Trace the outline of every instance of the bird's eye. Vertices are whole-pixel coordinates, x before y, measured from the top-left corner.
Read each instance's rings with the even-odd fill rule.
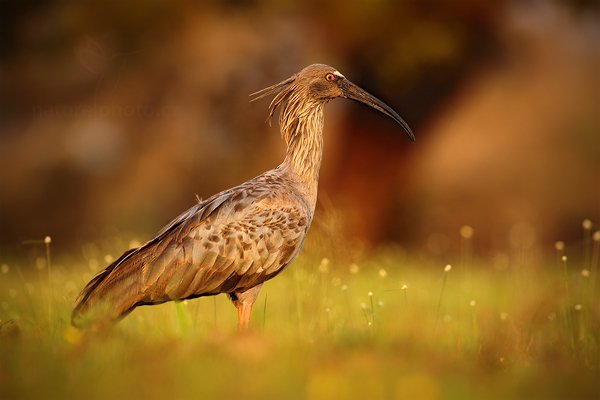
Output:
[[[336,78],[334,74],[332,73],[328,73],[325,75],[325,79],[328,81],[334,81]]]

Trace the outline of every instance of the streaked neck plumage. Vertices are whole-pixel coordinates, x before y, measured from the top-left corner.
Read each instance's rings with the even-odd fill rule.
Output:
[[[322,158],[323,146],[323,126],[324,122],[323,113],[325,101],[308,101],[299,95],[291,95],[280,114],[279,122],[282,136],[287,145],[286,157],[281,165],[282,170],[295,174],[306,186],[313,207],[316,201],[319,173]]]

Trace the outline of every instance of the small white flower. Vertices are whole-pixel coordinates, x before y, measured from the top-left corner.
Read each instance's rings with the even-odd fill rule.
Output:
[[[408,285],[407,284],[403,284],[401,287],[401,291],[402,290],[404,291],[408,289]]]
[[[575,310],[577,311],[581,311],[583,307],[581,304],[576,304],[574,307]]]
[[[583,269],[581,272],[582,277],[587,278],[590,276],[590,271],[586,269]]]
[[[562,241],[559,241],[555,242],[555,249],[558,251],[564,251],[565,247],[565,243]]]
[[[475,307],[476,306],[476,302],[475,300],[471,300],[469,303],[469,304],[471,307]]]
[[[320,263],[318,267],[319,272],[320,272],[324,274],[328,272],[329,270],[329,266],[330,262],[328,258],[323,258]]]
[[[52,240],[50,236],[46,236],[44,239],[44,244],[48,245],[49,244],[53,241]]]
[[[582,221],[582,225],[583,229],[587,230],[591,230],[593,225],[591,220],[589,219],[585,219]]]
[[[449,264],[447,264],[444,269],[444,272],[449,272],[452,268],[453,267]]]
[[[360,269],[358,265],[353,263],[353,264],[350,265],[349,268],[350,273],[354,275],[358,274],[358,273]]]
[[[381,268],[382,269],[379,269],[378,273],[381,278],[383,278],[387,277],[387,271],[385,269]]]
[[[473,234],[474,234],[474,230],[471,226],[467,225],[465,225],[460,228],[460,234],[462,238],[468,239],[472,238]]]

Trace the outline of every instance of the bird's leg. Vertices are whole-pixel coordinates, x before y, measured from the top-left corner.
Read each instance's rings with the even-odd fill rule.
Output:
[[[245,303],[241,302],[237,304],[238,316],[238,331],[245,331],[248,327],[249,322],[252,308],[253,304],[251,303]]]
[[[232,301],[238,312],[238,330],[243,331],[247,329],[249,322],[252,308],[255,301],[261,288],[262,284],[261,284],[242,292],[234,292],[229,294],[229,296]]]

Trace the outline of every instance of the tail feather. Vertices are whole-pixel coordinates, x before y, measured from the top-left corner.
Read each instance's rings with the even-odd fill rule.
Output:
[[[76,300],[71,319],[73,325],[79,327],[86,327],[93,323],[105,322],[116,320],[127,314],[139,300],[139,280],[135,278],[141,269],[136,267],[141,263],[143,247],[128,250],[115,261],[94,276],[81,292]]]
[[[74,326],[83,327],[107,325],[125,316],[137,306],[145,304],[159,304],[177,298],[177,286],[165,292],[178,267],[182,268],[189,264],[185,262],[185,248],[181,247],[181,252],[175,251],[171,244],[179,239],[182,232],[189,232],[198,222],[207,218],[227,202],[233,192],[229,190],[214,196],[196,205],[183,213],[160,231],[156,237],[140,247],[129,250],[91,279],[78,296],[71,317],[71,322]],[[185,275],[191,280],[191,275],[186,275],[181,271],[175,276],[181,281]]]

